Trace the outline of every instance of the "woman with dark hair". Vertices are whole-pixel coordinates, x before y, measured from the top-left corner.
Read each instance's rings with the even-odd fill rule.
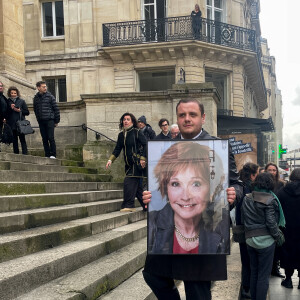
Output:
[[[281,267],[285,269],[286,278],[282,281],[281,285],[287,288],[293,288],[293,284],[291,278],[296,268],[298,271],[298,277],[300,277],[300,233],[300,223],[298,219],[300,215],[300,168],[295,168],[292,172],[290,176],[290,182],[287,183],[284,188],[279,191],[278,196],[282,206],[286,221],[286,226],[283,231],[285,238],[285,242],[282,247],[281,260]],[[298,289],[300,289],[300,280],[299,278]]]
[[[279,171],[278,167],[275,163],[269,162],[265,167],[265,172],[267,172],[273,175],[275,180],[275,184],[274,193],[277,195],[280,189],[284,187],[284,181],[281,180],[279,176]],[[274,276],[282,278],[284,278],[284,276],[280,271],[280,264],[281,248],[277,247],[276,246],[275,251],[271,275]]]
[[[274,192],[276,195],[277,193],[284,185],[284,181],[281,180],[279,175],[279,171],[278,167],[275,163],[269,162],[265,167],[265,172],[269,172],[270,173],[274,176],[275,181],[275,185]]]
[[[124,191],[123,200],[120,211],[124,212],[135,211],[134,199],[137,198],[143,208],[144,212],[146,210],[142,200],[143,186],[140,181],[145,177],[146,157],[146,148],[147,140],[141,131],[137,127],[137,121],[134,115],[128,112],[123,114],[120,119],[119,128],[121,131],[118,136],[117,144],[106,165],[107,170],[123,150],[125,165]],[[140,161],[137,165],[136,161]]]
[[[11,128],[13,132],[13,150],[15,154],[19,154],[18,137],[19,137],[21,145],[22,150],[22,154],[27,155],[27,146],[25,136],[24,134],[19,134],[17,130],[17,127],[16,122],[19,120],[25,120],[25,116],[29,116],[29,111],[27,106],[25,100],[21,99],[20,97],[20,93],[17,87],[10,86],[7,93],[8,97],[7,104],[8,104],[7,115],[6,121]]]
[[[250,259],[248,254],[246,242],[244,238],[244,232],[241,217],[241,208],[243,203],[243,199],[236,204],[236,226],[233,226],[233,236],[235,241],[239,243],[241,263],[242,263],[242,289],[241,294],[242,298],[246,298],[251,299],[250,292],[250,273],[251,275],[250,266]],[[246,163],[240,171],[239,174],[244,186],[244,196],[252,192],[252,185],[258,173],[259,167],[255,164],[250,162]]]
[[[222,163],[219,157],[215,154],[216,163],[218,166],[218,171],[211,179],[210,160],[210,148],[195,142],[178,142],[169,147],[163,154],[154,169],[154,174],[158,184],[158,188],[162,198],[166,198],[168,203],[160,210],[151,210],[151,202],[149,209],[149,229],[148,252],[154,254],[195,254],[199,253],[204,254],[229,253],[229,234],[225,229],[229,227],[228,219],[225,215],[229,208],[224,205],[225,191],[223,186],[225,179]]]
[[[275,244],[282,245],[284,238],[279,226],[285,227],[285,220],[280,203],[273,191],[275,186],[274,177],[267,172],[257,175],[253,185],[253,190],[251,194],[247,194],[244,198],[242,206],[242,222],[245,228],[245,234],[248,253],[249,252],[251,273],[250,284],[251,300],[266,300],[269,283],[269,277],[271,273],[273,257],[275,249]]]

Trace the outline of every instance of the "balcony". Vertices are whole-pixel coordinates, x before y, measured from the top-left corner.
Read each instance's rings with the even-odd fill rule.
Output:
[[[103,24],[103,47],[109,47],[127,45],[133,45],[150,43],[193,40],[197,40],[209,43],[253,52],[257,52],[256,41],[256,35],[254,30],[244,28],[208,19],[202,18],[198,24],[193,23],[191,16],[184,16],[180,17],[175,17],[159,19],[145,20],[111,23],[107,23]]]

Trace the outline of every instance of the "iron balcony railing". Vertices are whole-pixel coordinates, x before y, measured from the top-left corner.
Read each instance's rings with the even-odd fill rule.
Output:
[[[254,30],[244,28],[204,18],[193,19],[189,16],[182,16],[180,17],[175,17],[147,20],[130,21],[126,22],[108,23],[103,24],[103,46],[106,47],[157,42],[163,42],[195,39],[209,43],[245,50],[257,52],[256,41],[256,36]]]

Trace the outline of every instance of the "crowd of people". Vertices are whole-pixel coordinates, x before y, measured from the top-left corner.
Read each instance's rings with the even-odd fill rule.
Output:
[[[168,203],[159,211],[150,211],[148,220],[156,220],[150,231],[148,253],[143,274],[145,280],[158,299],[180,299],[178,291],[174,283],[174,279],[184,280],[187,299],[211,299],[211,281],[227,279],[226,256],[222,254],[224,239],[216,244],[212,255],[206,255],[204,238],[218,235],[219,227],[210,232],[205,231],[202,215],[208,204],[205,189],[208,184],[209,179],[205,177],[205,167],[188,161],[190,148],[199,147],[198,155],[209,155],[199,145],[174,143],[163,155],[154,170],[155,175],[160,187],[161,197],[168,197]],[[278,167],[275,163],[268,163],[264,168],[250,162],[245,164],[238,173],[234,157],[230,150],[229,157],[229,187],[227,191],[227,198],[231,209],[235,208],[235,224],[232,224],[235,241],[239,243],[242,266],[241,275],[242,297],[257,300],[266,300],[270,275],[284,278],[281,286],[292,289],[293,285],[291,278],[295,269],[300,270],[300,260],[297,254],[300,253],[299,227],[296,217],[300,210],[300,169],[295,169],[291,174],[289,183],[280,179]],[[123,114],[120,120],[118,142],[106,165],[108,169],[123,149],[125,165],[124,196],[121,212],[135,211],[134,198],[138,199],[145,212],[153,194],[142,183],[147,176],[147,140],[151,140],[214,139],[202,127],[205,121],[204,106],[195,99],[181,99],[177,106],[177,124],[170,125],[166,118],[159,119],[160,132],[157,136],[144,115],[137,119],[130,113]],[[190,189],[189,199],[194,199],[193,205],[197,206],[197,200],[203,206],[197,213],[190,213],[188,218],[178,208],[178,199],[185,199],[186,189]],[[175,165],[177,169],[168,176],[164,174],[176,160],[181,161]],[[186,255],[193,253],[203,254],[201,256],[193,257]],[[285,276],[280,272],[280,268],[284,268]],[[191,226],[187,226],[186,219],[190,220]],[[170,254],[184,254],[179,257]],[[200,265],[196,270],[193,265]],[[197,191],[194,196],[192,191]]]
[[[21,132],[18,126],[18,121],[22,121],[30,114],[25,100],[21,98],[20,92],[18,88],[14,86],[10,86],[7,91],[7,98],[4,94],[4,85],[0,80],[0,142],[8,144],[13,143],[13,151],[15,154],[19,154],[19,149],[18,140],[20,140],[22,152],[23,155],[27,155],[28,152],[25,134]],[[39,127],[45,154],[45,156],[54,159],[56,158],[56,145],[54,137],[54,129],[60,121],[60,112],[54,96],[49,91],[48,93],[46,82],[40,81],[36,83],[37,92],[33,99],[33,108]],[[5,136],[11,131],[11,140],[4,138],[4,123],[6,127]]]
[[[292,277],[295,269],[297,269],[299,278],[300,262],[299,256],[300,250],[300,237],[299,233],[300,227],[297,217],[300,211],[300,168],[295,168],[292,172],[288,182],[280,179],[278,166],[274,163],[270,162],[264,167],[260,167],[256,164],[250,162],[243,165],[239,173],[244,186],[244,197],[236,204],[235,211],[235,224],[233,224],[234,240],[239,243],[242,268],[241,276],[242,292],[242,297],[248,299],[266,299],[269,283],[269,276],[275,276],[283,278],[281,285],[286,288],[293,288]],[[284,268],[285,276],[280,272],[280,268]],[[297,288],[300,289],[300,280]]]

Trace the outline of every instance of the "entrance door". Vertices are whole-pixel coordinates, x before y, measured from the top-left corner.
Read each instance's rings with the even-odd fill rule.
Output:
[[[152,41],[159,40],[157,41],[165,40],[165,27],[166,7],[166,0],[142,0],[142,15],[145,22],[145,26],[144,35],[146,41]]]

